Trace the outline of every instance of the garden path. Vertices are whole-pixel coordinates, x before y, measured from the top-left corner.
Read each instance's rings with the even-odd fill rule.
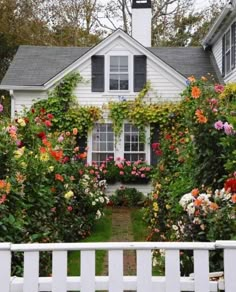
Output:
[[[132,229],[131,215],[131,211],[133,211],[129,208],[121,207],[115,208],[114,206],[112,209],[112,235],[110,241],[111,242],[123,242],[134,241]],[[135,252],[131,250],[132,251],[125,251],[124,254],[124,275],[135,275],[136,271],[136,259]],[[108,258],[106,255],[105,261],[104,272],[107,276],[108,270],[108,266],[107,262]]]

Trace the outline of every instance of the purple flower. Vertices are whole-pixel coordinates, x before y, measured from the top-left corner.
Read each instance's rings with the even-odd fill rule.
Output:
[[[234,132],[233,127],[230,123],[229,125],[228,122],[225,122],[224,125],[224,131],[226,135],[232,135]]]
[[[4,109],[2,104],[0,104],[0,112],[3,112],[3,108]]]
[[[214,125],[214,126],[216,130],[220,130],[224,128],[224,123],[220,120],[218,120]]]

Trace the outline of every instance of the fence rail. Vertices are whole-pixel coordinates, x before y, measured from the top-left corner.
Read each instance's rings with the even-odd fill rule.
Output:
[[[215,292],[223,290],[226,292],[236,292],[236,241],[217,241],[213,243],[181,242],[143,242],[107,243],[82,243],[22,244],[0,243],[0,292],[34,292],[43,291],[62,292],[71,291],[92,292],[97,291],[122,292],[128,290],[143,292],[176,292],[185,291],[208,292]],[[209,277],[209,250],[223,250],[224,258],[224,279],[219,281],[212,281]],[[194,276],[184,277],[180,277],[180,251],[192,250],[194,258]],[[165,276],[152,276],[152,251],[161,249],[165,251]],[[76,251],[81,251],[80,260],[81,271],[80,276],[74,277],[67,276],[67,263],[68,251]],[[136,250],[136,276],[127,276],[123,274],[123,250]],[[108,251],[108,276],[97,276],[95,273],[95,255],[97,250],[104,250]],[[52,277],[39,277],[39,266],[40,252],[47,251],[52,252]],[[14,252],[24,252],[24,273],[22,278],[11,276],[11,257]]]

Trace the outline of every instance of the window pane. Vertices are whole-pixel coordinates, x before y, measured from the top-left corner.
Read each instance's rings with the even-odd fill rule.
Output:
[[[230,48],[230,32],[229,30],[226,34],[225,40],[226,38],[226,50],[227,52]]]
[[[125,124],[124,126],[124,130],[125,132],[129,132],[131,127],[131,124]]]
[[[231,69],[230,64],[230,50],[226,55],[226,72],[227,74],[230,70]]]
[[[114,134],[112,133],[108,133],[107,136],[107,141],[112,142],[114,141]]]
[[[113,151],[114,149],[113,150],[114,146],[113,143],[108,143],[107,146],[108,146],[107,149],[109,151]]]
[[[118,84],[119,86],[119,75],[117,74],[111,74],[110,77],[110,90],[117,90],[119,89]]]
[[[134,133],[133,135],[132,133],[132,142],[138,142],[138,134]]]
[[[128,56],[123,56],[121,57],[120,58],[120,67],[119,69],[121,69],[118,71],[123,72],[128,72]]]
[[[132,151],[138,152],[138,143],[132,143]]]
[[[120,77],[120,89],[123,90],[128,90],[128,74],[121,74]]]
[[[111,56],[110,59],[110,71],[113,72],[119,72],[119,57],[115,56]]]
[[[145,149],[144,143],[140,143],[139,146],[139,151],[144,151]]]
[[[130,143],[125,143],[125,151],[128,151],[129,153],[130,149]]]
[[[125,134],[124,138],[125,142],[130,142],[130,134]]]

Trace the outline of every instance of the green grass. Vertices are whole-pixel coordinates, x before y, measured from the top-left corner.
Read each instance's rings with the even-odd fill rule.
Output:
[[[146,239],[148,235],[148,229],[147,225],[143,219],[144,213],[144,209],[133,209],[131,213],[132,226],[134,241],[146,241]]]
[[[90,236],[80,242],[106,242],[110,239],[112,231],[112,218],[111,220],[112,211],[110,210],[105,210],[105,216],[98,221],[94,226],[94,227],[91,231],[91,236]],[[69,254],[68,261],[68,275],[71,276],[79,276],[80,274],[80,254],[79,250],[74,252],[70,252]],[[96,254],[96,273],[97,275],[101,275],[103,270],[104,260],[104,259],[106,252],[104,251],[97,251]]]

